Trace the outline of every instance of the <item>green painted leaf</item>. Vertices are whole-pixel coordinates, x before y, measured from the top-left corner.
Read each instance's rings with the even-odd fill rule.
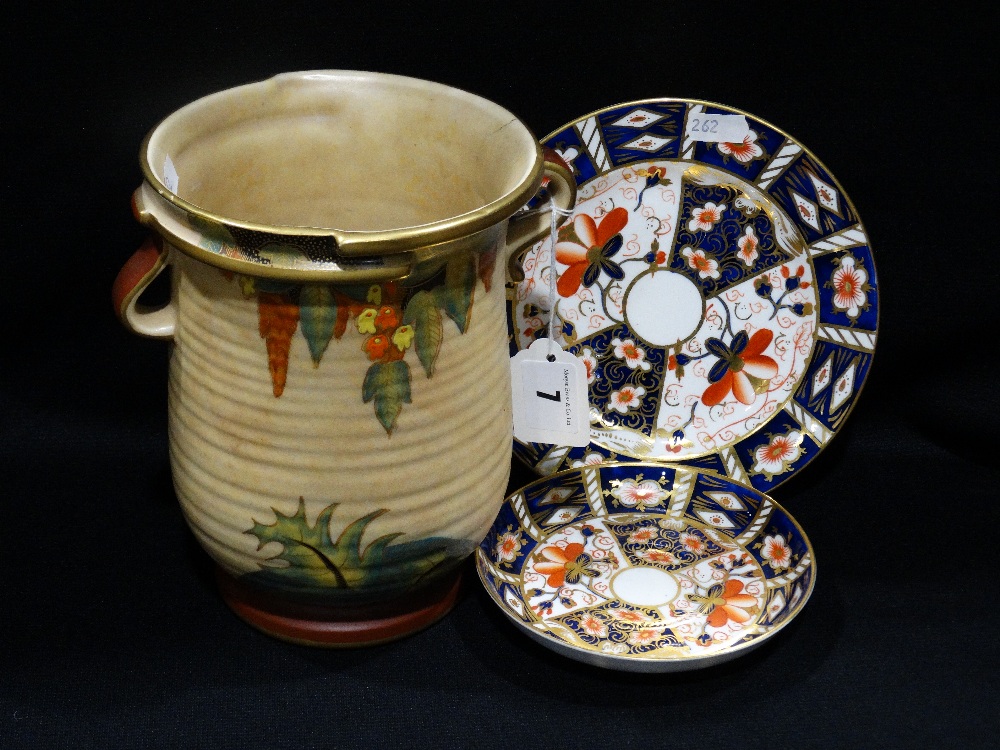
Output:
[[[318,366],[325,351],[333,335],[337,322],[338,307],[332,290],[326,285],[308,284],[302,287],[299,300],[300,308],[300,324],[308,345],[314,365]]]
[[[369,544],[365,549],[362,557],[364,566],[372,567],[381,565],[386,549],[390,543],[399,537],[403,536],[403,532],[395,532],[381,536]]]
[[[362,549],[364,533],[374,520],[387,513],[387,509],[378,509],[347,524],[334,543],[330,531],[337,503],[330,504],[320,512],[315,525],[307,522],[304,499],[300,498],[297,510],[288,516],[275,510],[275,522],[269,525],[256,522],[248,532],[258,538],[258,550],[271,541],[282,545],[282,551],[261,566],[261,570],[247,575],[267,588],[283,589],[293,595],[326,598],[333,603],[359,589],[369,592],[399,590],[456,565],[477,546],[471,541],[441,538],[429,538],[394,544],[403,532],[391,532],[378,537]],[[275,565],[272,561],[284,561],[287,565]]]
[[[446,268],[444,285],[433,290],[438,304],[457,325],[461,333],[465,333],[468,328],[477,275],[476,258],[472,252],[464,252],[449,261]]]
[[[362,564],[361,540],[365,530],[372,521],[388,511],[385,509],[379,509],[357,519],[344,528],[337,540],[333,545],[334,555],[339,563],[348,568],[360,568]]]
[[[331,504],[320,513],[315,524],[311,526],[306,517],[304,498],[300,497],[297,511],[291,515],[285,515],[275,510],[276,521],[272,524],[266,525],[256,521],[249,532],[258,538],[258,550],[271,541],[282,544],[282,551],[271,559],[285,561],[291,566],[302,570],[313,576],[326,577],[332,575],[337,585],[347,585],[339,569],[331,567],[329,559],[322,551],[331,549],[332,543],[329,530],[330,521],[337,504]]]
[[[414,327],[414,345],[419,359],[428,377],[433,375],[443,339],[442,317],[437,300],[433,294],[427,291],[419,291],[408,302],[403,314],[403,323]]]
[[[287,516],[275,510],[276,522],[267,525],[256,522],[249,532],[258,538],[258,549],[271,542],[282,544],[282,551],[270,560],[283,560],[289,564],[288,568],[268,566],[272,571],[286,571],[294,577],[313,581],[322,586],[344,589],[352,588],[364,583],[371,574],[370,567],[380,564],[386,547],[402,533],[392,533],[379,537],[362,553],[361,544],[365,530],[372,521],[388,511],[379,509],[353,521],[342,531],[336,542],[332,541],[329,530],[333,513],[338,506],[335,502],[320,512],[315,525],[310,525],[306,517],[304,499],[300,498],[299,505],[295,513]]]
[[[363,403],[374,401],[376,415],[386,432],[391,435],[403,403],[411,403],[410,378],[409,366],[402,360],[384,363],[376,362],[367,371],[362,389]]]

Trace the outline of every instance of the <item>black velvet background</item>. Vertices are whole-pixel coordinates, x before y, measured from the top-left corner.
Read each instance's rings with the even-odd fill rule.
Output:
[[[998,261],[998,123],[988,105],[996,90],[995,11],[955,2],[927,12],[904,3],[855,7],[806,5],[619,3],[447,12],[430,5],[253,3],[204,5],[194,13],[164,3],[66,8],[8,2],[2,12],[3,62],[0,282],[0,747],[588,747],[882,747],[995,746],[998,723],[998,477],[995,442],[1000,413],[996,376]],[[108,293],[117,270],[145,235],[129,214],[129,195],[141,180],[136,154],[143,135],[159,119],[198,96],[284,71],[316,68],[378,70],[432,79],[474,91],[518,113],[539,137],[589,111],[632,99],[675,96],[709,99],[747,110],[787,130],[819,156],[851,195],[872,240],[881,289],[880,337],[873,372],[851,420],[823,455],[773,495],[795,515],[812,539],[820,571],[812,601],[784,632],[753,654],[719,667],[680,675],[638,676],[586,667],[539,648],[512,627],[470,576],[459,606],[437,626],[401,642],[362,651],[314,651],[264,637],[229,613],[213,587],[210,564],[185,526],[171,487],[166,446],[166,346],[127,335],[113,316]],[[530,473],[515,465],[511,486],[527,483]]]

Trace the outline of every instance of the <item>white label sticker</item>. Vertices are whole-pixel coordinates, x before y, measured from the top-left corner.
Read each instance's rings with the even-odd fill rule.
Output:
[[[730,115],[698,113],[688,116],[686,136],[691,140],[705,142],[720,142],[741,143],[750,132],[745,116],[741,115]]]
[[[163,184],[169,191],[175,194],[177,193],[178,183],[178,174],[168,154],[165,158],[163,169]]]
[[[576,357],[552,346],[551,360],[549,339],[539,339],[511,359],[514,427],[514,435],[521,441],[581,447],[589,444],[589,402],[585,364]]]

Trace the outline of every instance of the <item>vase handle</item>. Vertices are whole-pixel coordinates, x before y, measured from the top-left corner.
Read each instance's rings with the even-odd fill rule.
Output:
[[[523,212],[512,217],[508,231],[507,243],[508,263],[508,274],[511,280],[520,282],[524,277],[519,260],[521,253],[532,245],[549,235],[551,218],[547,204]],[[554,149],[544,147],[543,152],[545,177],[541,187],[549,193],[551,202],[564,211],[572,211],[576,204],[577,185],[571,168]],[[561,225],[570,217],[560,216],[557,223]]]
[[[152,308],[138,304],[138,297],[168,264],[168,256],[158,236],[152,236],[132,255],[119,272],[113,284],[112,297],[116,313],[125,327],[133,333],[151,338],[172,339],[176,323],[176,310],[172,301],[159,308]]]

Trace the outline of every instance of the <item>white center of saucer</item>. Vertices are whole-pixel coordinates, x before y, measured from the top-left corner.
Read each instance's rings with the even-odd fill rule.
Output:
[[[669,603],[677,596],[679,589],[677,582],[671,574],[656,568],[644,567],[626,569],[615,576],[611,583],[612,590],[617,597],[627,603],[639,606],[658,606]]]
[[[629,326],[634,333],[650,344],[657,346],[669,346],[686,340],[695,333],[702,321],[704,305],[699,288],[687,278],[677,273],[664,270],[658,270],[638,277],[629,290],[624,301],[625,315]]]

